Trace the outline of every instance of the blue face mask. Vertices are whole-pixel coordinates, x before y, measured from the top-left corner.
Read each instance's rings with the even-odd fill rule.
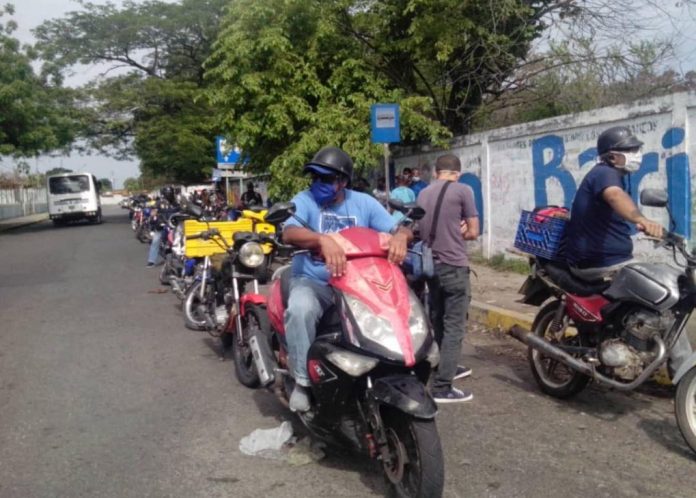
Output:
[[[333,183],[325,183],[317,179],[310,185],[310,191],[318,205],[322,207],[336,199],[339,190],[337,190]]]

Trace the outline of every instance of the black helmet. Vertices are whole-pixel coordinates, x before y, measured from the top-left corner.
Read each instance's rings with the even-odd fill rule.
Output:
[[[304,165],[304,173],[313,172],[317,172],[321,174],[325,174],[336,173],[345,175],[350,183],[353,176],[353,164],[352,160],[348,154],[339,148],[335,147],[324,147],[314,155],[311,161]]]
[[[172,186],[166,186],[160,189],[160,195],[168,201],[173,202],[175,198],[174,194],[174,190]]]
[[[640,148],[643,144],[631,131],[628,127],[622,126],[617,126],[608,129],[601,133],[597,140],[597,151],[600,156],[610,151],[628,151],[628,150]]]

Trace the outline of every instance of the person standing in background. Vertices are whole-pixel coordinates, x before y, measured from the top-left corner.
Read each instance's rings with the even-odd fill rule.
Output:
[[[388,195],[386,191],[386,182],[385,177],[378,177],[376,187],[372,192],[373,196],[384,206],[387,206]]]
[[[416,197],[412,190],[408,186],[408,179],[403,175],[397,175],[395,178],[396,187],[391,191],[390,198],[400,200],[405,204],[414,202],[416,201]],[[393,211],[392,216],[398,223],[404,218],[404,214],[399,211]]]
[[[440,362],[433,380],[432,393],[436,403],[451,403],[467,401],[474,398],[471,392],[460,390],[452,386],[453,380],[470,376],[471,369],[458,365],[461,355],[471,297],[470,272],[466,240],[475,240],[479,235],[479,220],[472,189],[467,185],[458,182],[461,172],[460,159],[450,153],[436,158],[436,179],[418,195],[418,203],[427,213],[419,222],[419,229],[422,239],[429,241],[435,263],[435,276],[428,282],[430,290],[431,318],[437,342],[440,348]]]
[[[428,186],[428,182],[425,181],[424,178],[429,178],[429,168],[426,164],[420,168],[413,170],[413,172],[410,183],[408,186],[414,193],[416,197],[420,194],[420,192]]]
[[[255,187],[252,181],[247,182],[247,190],[241,197],[241,204],[244,209],[255,206],[262,207],[263,203],[262,197],[259,193],[255,191]]]

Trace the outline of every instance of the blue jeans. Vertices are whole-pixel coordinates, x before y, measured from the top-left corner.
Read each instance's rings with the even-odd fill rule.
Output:
[[[333,302],[333,290],[326,284],[304,277],[293,277],[291,281],[288,305],[285,311],[284,319],[290,364],[296,383],[305,387],[311,386],[307,371],[307,357],[309,349],[316,336],[316,326],[326,310]]]
[[[454,266],[444,263],[435,263],[435,277],[429,281],[431,310],[431,317],[436,341],[440,348],[440,362],[431,387],[434,392],[450,389],[461,355],[462,347],[467,325],[468,311],[471,299],[469,267]]]
[[[159,254],[159,247],[163,232],[163,231],[159,230],[155,230],[154,235],[149,248],[148,257],[148,263],[156,264],[158,260]]]

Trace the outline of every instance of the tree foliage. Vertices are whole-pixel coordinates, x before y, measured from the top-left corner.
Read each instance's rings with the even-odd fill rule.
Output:
[[[98,180],[100,182],[102,191],[111,191],[113,190],[113,186],[112,181],[108,178],[102,178]]]
[[[0,155],[8,155],[18,157],[32,156],[66,147],[72,142],[76,129],[76,124],[71,108],[71,92],[56,85],[51,85],[35,74],[31,64],[33,55],[27,48],[20,46],[19,41],[11,35],[17,27],[14,21],[10,20],[0,24]],[[15,12],[10,4],[0,9],[0,19],[5,15],[11,15]]]
[[[45,67],[47,74],[62,75],[69,73],[76,64],[107,63],[110,68],[102,77],[84,89],[81,105],[84,127],[82,148],[100,151],[121,159],[137,156],[141,162],[141,170],[148,175],[179,181],[197,181],[207,176],[214,165],[214,114],[205,99],[199,98],[204,84],[202,63],[210,53],[210,47],[216,37],[226,0],[183,0],[176,3],[154,0],[142,2],[126,1],[120,8],[112,4],[98,5],[79,0],[80,10],[70,12],[63,18],[46,22],[34,31],[39,42],[37,48],[45,59],[52,62]]]

